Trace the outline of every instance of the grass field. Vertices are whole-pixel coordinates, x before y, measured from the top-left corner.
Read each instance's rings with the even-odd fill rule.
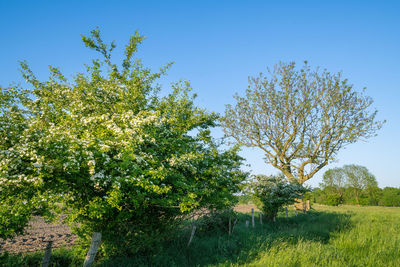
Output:
[[[187,245],[189,232],[185,230],[175,239],[165,243],[159,253],[155,256],[139,255],[133,258],[108,259],[103,261],[99,266],[282,266],[400,266],[400,208],[370,207],[343,206],[339,207],[331,207],[314,205],[313,210],[306,214],[300,214],[296,218],[291,210],[287,220],[282,212],[275,223],[265,222],[261,226],[257,218],[255,228],[245,226],[245,221],[250,219],[250,206],[241,206],[237,208],[242,212],[233,234],[229,236],[226,231],[220,229],[210,230],[199,229],[189,247]],[[40,260],[40,254],[19,256],[18,260],[12,256],[2,262],[4,266],[36,266],[33,256]],[[81,266],[82,262],[77,259],[73,259],[73,254],[64,252],[69,258],[64,260],[61,253],[56,251],[59,263],[54,266]]]
[[[321,215],[315,215],[316,221],[311,220],[302,225],[298,225],[298,229],[294,230],[294,238],[282,238],[273,241],[265,251],[261,251],[256,257],[235,265],[243,266],[400,266],[400,208],[346,206],[338,207],[315,206],[314,208]],[[322,215],[325,219],[321,220],[316,219]]]

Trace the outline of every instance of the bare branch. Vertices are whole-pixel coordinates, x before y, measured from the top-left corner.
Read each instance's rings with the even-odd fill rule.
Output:
[[[257,77],[249,78],[249,86],[244,97],[234,96],[237,102],[235,106],[227,106],[225,115],[222,119],[222,124],[226,135],[232,137],[241,145],[261,148],[265,153],[267,162],[283,172],[290,179],[295,179],[302,183],[311,178],[317,172],[335,158],[337,152],[344,147],[361,139],[366,139],[374,136],[384,123],[376,120],[376,110],[371,110],[372,99],[355,90],[341,74],[332,74],[325,70],[311,70],[306,63],[301,69],[295,69],[295,63],[280,63],[266,76],[261,74]]]

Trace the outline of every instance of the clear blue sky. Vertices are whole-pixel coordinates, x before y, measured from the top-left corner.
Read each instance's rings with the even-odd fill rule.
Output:
[[[122,47],[136,29],[147,37],[139,53],[145,65],[155,69],[170,61],[176,61],[167,78],[161,82],[166,85],[180,79],[190,80],[198,97],[197,104],[213,111],[223,113],[226,104],[233,103],[232,95],[236,92],[242,95],[247,86],[247,78],[265,70],[280,61],[309,61],[311,66],[320,66],[332,72],[343,71],[344,75],[357,88],[367,87],[367,92],[375,101],[374,106],[379,110],[378,119],[386,119],[387,123],[376,138],[349,146],[338,155],[338,162],[329,165],[308,183],[316,187],[321,180],[322,173],[329,168],[346,164],[358,164],[366,166],[376,177],[380,186],[400,186],[400,176],[398,172],[400,144],[400,1],[192,1],[12,1],[0,0],[0,85],[4,87],[13,81],[21,81],[18,69],[18,60],[26,60],[41,79],[47,78],[47,65],[59,66],[67,76],[83,69],[83,63],[88,63],[93,54],[83,46],[79,36],[99,26],[106,40],[115,40]],[[244,149],[242,153],[254,173],[275,173],[274,169],[264,164],[262,152],[252,149]]]

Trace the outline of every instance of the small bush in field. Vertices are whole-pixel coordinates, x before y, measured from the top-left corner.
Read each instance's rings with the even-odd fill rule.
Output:
[[[229,210],[217,211],[212,212],[202,217],[198,222],[200,230],[204,232],[211,232],[220,231],[228,233],[229,229],[229,220],[231,220],[231,225],[232,227],[234,223],[238,216],[236,212],[230,209]]]
[[[293,204],[297,199],[301,198],[304,193],[308,191],[305,187],[297,183],[289,183],[283,175],[270,176],[260,175],[256,175],[254,180],[250,183],[250,190],[253,192],[254,202],[259,208],[259,209],[263,211],[264,215],[270,219],[273,219],[277,214],[280,209],[285,205]]]
[[[322,198],[321,203],[327,205],[334,206],[338,206],[341,202],[341,196],[339,194],[335,193],[330,193],[332,194],[327,194]]]

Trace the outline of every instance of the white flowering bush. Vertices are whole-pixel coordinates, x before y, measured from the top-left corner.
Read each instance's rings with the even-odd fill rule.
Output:
[[[0,89],[0,238],[7,238],[22,233],[32,213],[36,212],[47,205],[46,200],[46,193],[41,190],[41,181],[37,174],[33,169],[30,158],[34,156],[31,152],[28,145],[20,142],[28,126],[27,113],[21,107],[21,102],[24,98],[24,92],[12,88]]]
[[[289,183],[285,177],[281,174],[282,175],[273,175],[269,176],[261,175],[256,175],[249,185],[249,188],[253,195],[256,204],[266,217],[272,220],[276,216],[278,212],[283,206],[288,205],[295,203],[297,199],[301,198],[304,193],[307,192],[307,189],[301,185],[297,183]]]
[[[158,96],[159,87],[153,83],[168,69],[169,65],[157,73],[152,73],[133,57],[143,37],[136,34],[130,40],[125,50],[125,58],[120,66],[111,62],[111,52],[116,47],[113,43],[109,46],[102,41],[98,30],[94,30],[89,37],[83,36],[84,45],[99,52],[103,58],[94,60],[85,73],[77,73],[72,81],[64,77],[58,68],[49,67],[51,74],[48,81],[42,82],[37,79],[26,63],[20,63],[24,77],[31,87],[31,91],[14,86],[1,90],[18,92],[19,107],[21,127],[12,120],[10,126],[2,126],[2,135],[10,134],[10,127],[20,127],[13,137],[15,142],[2,146],[0,166],[2,188],[12,185],[21,188],[37,188],[35,198],[47,194],[46,203],[51,203],[51,195],[60,202],[69,222],[76,225],[75,230],[86,242],[93,231],[103,232],[103,251],[107,254],[130,254],[153,247],[177,226],[178,219],[196,209],[207,208],[214,209],[225,208],[232,205],[234,200],[232,193],[237,192],[245,175],[240,169],[241,159],[237,154],[237,148],[224,150],[210,137],[210,128],[216,126],[217,115],[196,107],[193,102],[193,97],[189,95],[191,88],[188,82],[175,83],[172,87],[172,92],[163,98]],[[2,189],[2,200],[11,192]],[[1,123],[6,124],[5,114]]]

